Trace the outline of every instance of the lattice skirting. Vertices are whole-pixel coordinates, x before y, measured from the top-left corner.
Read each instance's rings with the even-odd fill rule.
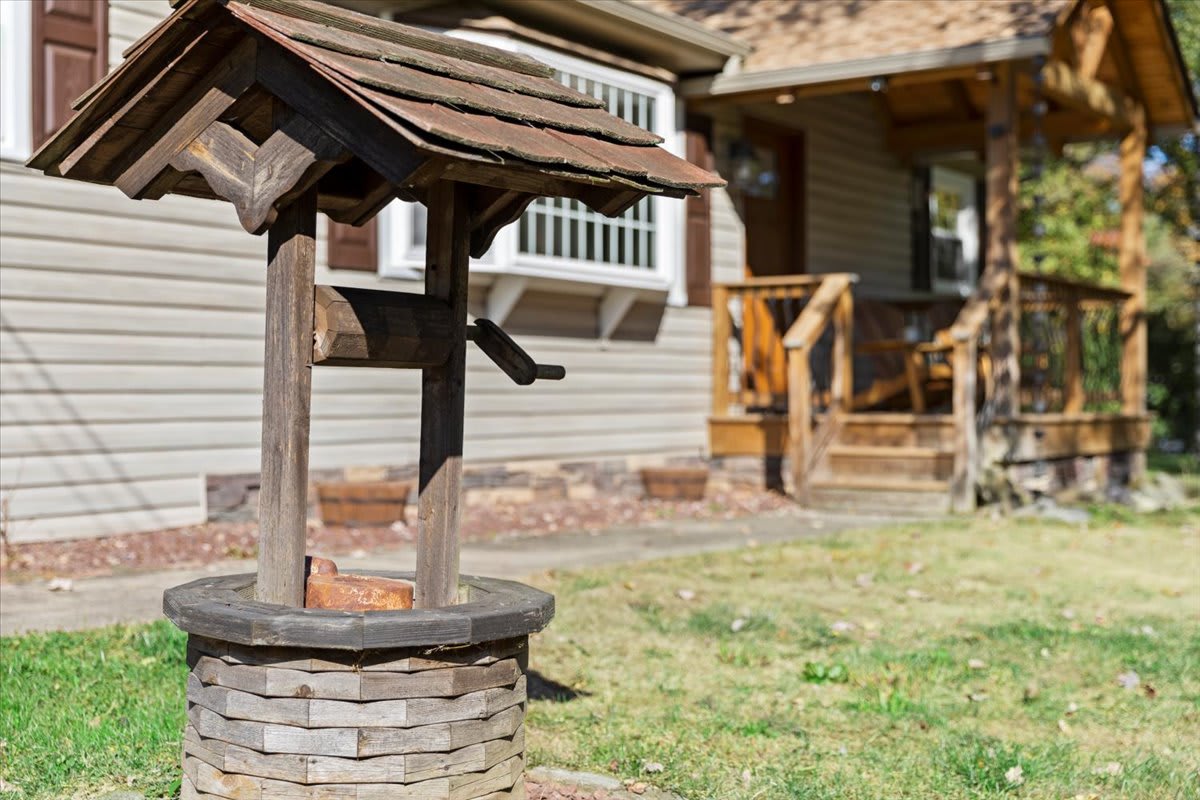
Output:
[[[238,645],[191,634],[189,638],[188,719],[183,749],[183,800],[524,800],[524,728],[528,637],[523,636],[481,644],[352,652],[304,648]]]

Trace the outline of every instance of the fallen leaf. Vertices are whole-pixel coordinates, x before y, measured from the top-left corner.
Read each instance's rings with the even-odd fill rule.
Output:
[[[1093,770],[1093,774],[1104,776],[1118,776],[1122,774],[1123,770],[1123,766],[1118,762],[1109,762],[1102,767],[1099,767]]]
[[[72,592],[74,589],[72,580],[68,578],[54,578],[49,581],[47,585],[47,589],[52,592]]]
[[[1069,716],[1073,715],[1078,712],[1079,708],[1078,704],[1073,701],[1068,703],[1066,710],[1066,714]]]
[[[689,589],[680,589],[676,593],[679,598],[685,601],[690,601],[694,599],[696,595],[694,591]]]
[[[967,666],[973,670],[980,670],[984,669],[988,666],[984,660],[976,658],[968,659]]]
[[[7,782],[0,777],[0,794],[6,794],[10,793],[15,794],[22,792],[22,788],[18,785]]]
[[[662,763],[650,761],[644,761],[642,767],[642,771],[649,773],[657,773],[662,772],[665,768]]]
[[[984,692],[981,691],[968,694],[967,697],[969,701],[979,703],[986,701],[988,699],[988,695]]]
[[[907,562],[904,566],[906,572],[911,575],[915,575],[924,572],[925,566],[921,561]]]
[[[648,788],[648,784],[644,782],[638,781],[629,786],[629,791],[638,795],[644,794]]]
[[[867,588],[871,587],[873,583],[874,573],[861,573],[855,577],[855,584],[860,588]]]
[[[1025,685],[1023,693],[1023,698],[1024,702],[1031,702],[1037,699],[1040,694],[1040,688],[1038,683],[1032,681]]]
[[[911,588],[905,591],[905,595],[911,599],[920,600],[925,600],[930,597],[919,589]]]
[[[1009,769],[1004,774],[1004,776],[1009,785],[1016,786],[1021,786],[1024,782],[1023,768],[1019,765],[1015,765]]]
[[[747,622],[744,618],[738,617],[731,622],[730,628],[732,632],[736,633],[743,629],[747,623]]]
[[[1071,732],[1071,728],[1068,722],[1064,719],[1060,718],[1057,723],[1057,726],[1061,733],[1065,734],[1069,734]]]
[[[850,622],[842,620],[834,621],[830,626],[830,630],[836,635],[847,633],[855,630],[856,626]]]
[[[1129,691],[1137,689],[1140,684],[1140,676],[1133,670],[1121,673],[1117,676],[1117,680],[1120,686]]]
[[[1157,691],[1154,686],[1148,683],[1144,683],[1142,687],[1143,692],[1145,696],[1149,699],[1154,699],[1157,695]]]

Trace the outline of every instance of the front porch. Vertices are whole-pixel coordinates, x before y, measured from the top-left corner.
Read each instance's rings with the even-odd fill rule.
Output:
[[[974,507],[984,482],[1019,474],[1027,488],[1047,490],[1065,465],[1079,458],[1100,458],[1121,481],[1140,475],[1150,434],[1146,403],[1145,263],[1142,174],[1153,111],[1122,39],[1111,35],[1110,6],[1098,1],[1079,4],[1061,18],[1046,51],[958,65],[704,98],[700,105],[718,115],[737,109],[737,140],[720,143],[745,235],[743,275],[713,287],[713,393],[708,442],[714,457],[751,456],[764,459],[776,488],[788,483],[800,501],[814,505],[966,510]],[[1102,139],[1119,140],[1119,269],[1111,286],[1060,277],[1070,266],[1044,273],[1037,243],[1046,228],[1038,221],[1023,260],[1017,253],[1018,184],[1067,143]],[[883,134],[873,147],[865,117],[835,131],[821,120],[851,108],[872,109]],[[904,175],[912,175],[911,191],[901,189]]]
[[[1004,309],[987,296],[986,284],[965,300],[889,301],[857,298],[857,276],[839,273],[826,275],[763,278],[718,285],[714,293],[713,412],[708,424],[712,456],[752,456],[787,464],[791,487],[800,501],[825,506],[849,505],[866,500],[860,493],[870,492],[869,505],[934,511],[973,508],[981,470],[994,466],[1034,465],[1033,474],[1049,476],[1052,461],[1143,452],[1149,437],[1149,416],[1123,408],[1122,387],[1143,363],[1122,364],[1121,309],[1131,296],[1125,291],[1028,273],[1017,273],[1016,385],[1000,383],[996,366],[1005,350],[996,346],[994,324]],[[1002,414],[1008,392],[1014,404]]]

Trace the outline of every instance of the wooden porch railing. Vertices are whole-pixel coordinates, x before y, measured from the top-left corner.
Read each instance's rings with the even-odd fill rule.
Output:
[[[1081,415],[1085,413],[1121,410],[1122,363],[1121,305],[1131,296],[1127,291],[1052,276],[985,271],[975,292],[968,298],[951,329],[951,361],[953,369],[952,412],[957,432],[952,483],[953,504],[956,510],[971,510],[975,504],[975,489],[980,461],[979,436],[986,427],[1020,413]],[[996,361],[1010,357],[1015,374],[1009,387],[996,387]],[[1010,323],[1004,318],[1012,291],[1016,294],[1017,319]],[[997,345],[995,331],[1013,335],[1015,340]]]
[[[852,348],[853,304],[851,289],[858,276],[845,273],[758,278],[714,286],[713,416],[726,416],[735,406],[745,412],[787,413],[789,431],[789,455],[798,493],[805,492],[808,468],[820,450],[813,445],[827,439],[837,410],[847,409],[853,394]],[[813,432],[818,413],[824,413],[823,427]]]

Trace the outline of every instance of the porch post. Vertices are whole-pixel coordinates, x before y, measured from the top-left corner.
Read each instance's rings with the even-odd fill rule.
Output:
[[[1019,413],[1019,334],[1018,325],[1020,306],[1017,282],[1016,225],[1018,170],[1018,126],[1015,71],[1012,64],[1007,62],[994,65],[994,77],[991,85],[986,120],[986,225],[987,229],[986,270],[997,275],[1008,275],[992,318],[991,353],[994,366],[995,413],[997,417],[1008,417]]]
[[[1143,221],[1143,164],[1147,147],[1147,129],[1144,111],[1139,105],[1131,115],[1132,128],[1121,141],[1119,191],[1121,214],[1118,260],[1122,288],[1131,294],[1121,307],[1120,326],[1123,343],[1121,358],[1121,389],[1123,414],[1142,415],[1146,412],[1147,351],[1147,332],[1145,314],[1146,276],[1146,260]],[[1134,478],[1140,476],[1145,469],[1145,454],[1141,452],[1134,454],[1131,466]]]

